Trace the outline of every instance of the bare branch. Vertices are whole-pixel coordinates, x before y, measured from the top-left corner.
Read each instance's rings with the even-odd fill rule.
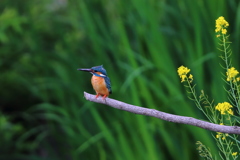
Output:
[[[200,120],[190,117],[175,115],[163,112],[153,109],[145,108],[128,104],[114,99],[108,98],[107,97],[104,101],[102,97],[96,98],[95,99],[95,95],[90,94],[86,92],[84,92],[84,96],[87,100],[98,103],[104,104],[112,107],[118,109],[123,110],[137,114],[149,116],[172,122],[177,123],[187,124],[199,127],[205,129],[213,131],[218,132],[233,134],[240,134],[240,127],[236,126],[230,126],[220,125]]]

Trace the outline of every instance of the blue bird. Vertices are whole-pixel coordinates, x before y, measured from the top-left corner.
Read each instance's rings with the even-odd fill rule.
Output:
[[[91,79],[92,86],[96,93],[97,94],[96,97],[97,99],[101,95],[104,100],[107,97],[112,93],[110,79],[107,75],[107,73],[105,69],[104,70],[103,65],[99,65],[101,66],[96,66],[89,69],[82,68],[77,70],[89,72],[93,75]]]

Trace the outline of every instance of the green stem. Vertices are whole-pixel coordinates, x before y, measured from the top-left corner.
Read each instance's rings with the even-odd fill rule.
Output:
[[[191,94],[192,93],[194,101],[196,105],[203,113],[209,120],[211,119],[204,110],[203,110],[199,100],[197,98],[197,96],[196,96],[194,87],[191,86],[191,82],[189,80],[187,76],[187,82],[190,89]]]
[[[237,96],[235,92],[235,88],[233,83],[232,80],[228,81],[230,82],[230,96],[232,96],[236,104],[235,104],[238,109],[239,113],[240,111],[239,106],[239,102],[237,98]],[[224,57],[225,55],[224,60],[226,67],[227,73],[230,65],[228,62],[228,56],[226,44],[226,38],[223,33],[222,37],[223,35],[223,43],[224,55]],[[238,88],[237,91],[239,94]]]

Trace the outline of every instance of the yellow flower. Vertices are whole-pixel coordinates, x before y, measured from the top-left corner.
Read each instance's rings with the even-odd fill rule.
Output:
[[[215,32],[220,32],[220,30],[222,34],[226,34],[227,32],[226,28],[229,26],[229,23],[225,20],[223,16],[220,16],[216,21],[216,27]],[[217,37],[219,37],[218,34]]]
[[[234,152],[233,151],[232,156],[236,156],[238,152]]]
[[[227,32],[227,30],[226,29],[222,29],[222,34],[226,34]]]
[[[181,82],[184,82],[187,77],[187,75],[190,71],[191,70],[186,67],[182,66],[180,66],[177,71],[179,76],[180,76],[181,80]],[[189,79],[192,81],[193,79],[193,77],[190,73]]]
[[[227,81],[230,81],[234,79],[239,73],[234,67],[230,67],[232,68],[228,69],[227,73],[226,71],[227,77]]]
[[[190,82],[190,84],[193,80],[193,75],[191,73],[188,78]]]
[[[233,115],[233,112],[230,108],[227,112],[232,115]]]
[[[237,76],[236,81],[240,81],[240,77],[238,77]]]
[[[217,132],[216,138],[220,138],[222,135],[222,133],[221,132]]]
[[[233,115],[233,111],[231,110],[232,106],[232,105],[227,102],[223,102],[225,103],[218,103],[218,105],[214,108],[219,111],[220,111],[223,116],[224,114],[225,116],[226,112],[231,115]]]

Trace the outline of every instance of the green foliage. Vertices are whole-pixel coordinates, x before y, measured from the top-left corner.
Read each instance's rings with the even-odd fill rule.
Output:
[[[2,0],[0,19],[0,62],[1,70],[0,79],[2,116],[7,117],[5,122],[11,124],[12,129],[2,132],[3,142],[8,143],[10,147],[4,149],[4,145],[0,146],[1,158],[38,160],[43,159],[114,159],[118,160],[127,159],[181,159],[187,160],[196,159],[197,152],[194,143],[199,140],[215,151],[213,140],[205,130],[190,126],[175,124],[157,119],[129,113],[86,101],[83,97],[83,90],[94,94],[90,82],[90,74],[78,72],[76,68],[85,68],[103,64],[111,78],[113,93],[110,97],[129,103],[156,109],[175,114],[203,118],[200,112],[182,96],[184,92],[176,72],[177,67],[183,64],[190,67],[194,72],[194,77],[197,81],[196,91],[208,85],[207,95],[217,95],[216,101],[222,101],[226,99],[226,93],[219,91],[219,86],[224,85],[219,77],[221,71],[216,60],[218,55],[214,52],[216,47],[212,38],[214,34],[214,20],[221,15],[226,16],[231,15],[232,19],[228,18],[236,29],[237,34],[240,22],[236,21],[239,10],[237,1],[217,1],[218,7],[214,1],[186,1],[133,0],[129,1],[95,0],[70,1],[62,0],[52,0],[12,1]]]
[[[238,118],[239,116],[239,84],[238,84],[240,80],[239,73],[233,66],[231,62],[231,57],[232,53],[229,40],[229,35],[227,35],[227,29],[229,24],[222,15],[216,21],[216,25],[215,31],[219,41],[219,49],[222,53],[220,57],[224,64],[220,66],[225,70],[225,75],[223,72],[223,81],[227,84],[225,90],[224,90],[228,95],[230,103],[226,102],[215,104],[214,100],[210,101],[202,89],[200,96],[198,97],[195,88],[196,85],[192,85],[193,79],[193,75],[189,73],[191,71],[187,67],[181,66],[178,69],[178,75],[180,76],[181,82],[184,82],[188,93],[190,94],[189,99],[193,101],[197,107],[206,117],[211,123],[230,126],[235,126],[239,124]],[[218,151],[219,157],[216,159],[228,160],[232,159],[234,160],[238,159],[239,149],[240,149],[239,144],[238,135],[230,135],[227,133],[216,132],[213,136],[216,141],[216,146],[218,147]],[[207,160],[213,159],[212,155],[209,148],[208,148],[199,141],[196,144],[200,156]],[[237,111],[234,113],[233,109]]]
[[[208,148],[199,141],[196,142],[197,148],[197,149],[199,153],[200,156],[207,160],[213,160],[213,156],[212,156],[210,151],[209,148]]]

